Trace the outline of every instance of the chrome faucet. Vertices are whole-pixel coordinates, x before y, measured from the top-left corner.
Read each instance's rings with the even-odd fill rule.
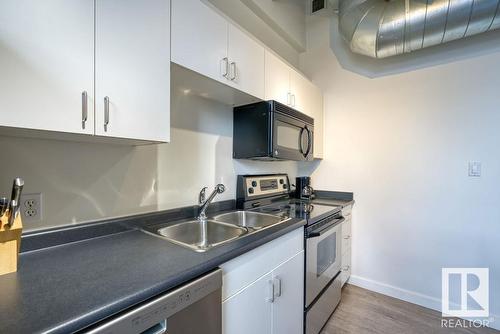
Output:
[[[199,200],[200,208],[198,218],[199,221],[203,222],[207,220],[206,211],[208,207],[213,200],[217,194],[222,194],[225,190],[225,186],[222,184],[218,184],[213,191],[209,196],[210,197],[206,198],[206,193],[207,187],[204,187],[200,192],[199,196]]]

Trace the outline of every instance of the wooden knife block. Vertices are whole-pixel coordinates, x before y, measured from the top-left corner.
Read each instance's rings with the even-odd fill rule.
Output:
[[[0,275],[16,272],[18,267],[18,261],[21,241],[22,227],[21,214],[19,213],[12,226],[8,226],[8,213],[1,217],[0,226]]]

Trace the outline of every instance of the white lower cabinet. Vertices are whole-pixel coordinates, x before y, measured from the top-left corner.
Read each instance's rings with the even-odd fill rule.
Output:
[[[279,334],[299,334],[303,333],[303,308],[304,298],[303,294],[304,286],[304,281],[303,277],[304,269],[304,253],[303,251],[281,265],[273,271],[273,278],[275,294],[277,296],[274,300],[272,313],[273,315],[273,329],[272,333]]]
[[[350,206],[342,210],[345,221],[342,225],[342,263],[341,280],[342,286],[347,282],[350,277],[351,273],[352,254],[351,250],[352,232],[352,217],[351,213],[352,207]]]
[[[228,262],[221,266],[223,273],[223,334],[249,334],[260,333],[286,334],[303,333],[303,305],[304,273],[303,228],[300,228]]]
[[[223,333],[228,334],[253,334],[258,333],[265,334],[272,333],[272,304],[269,299],[272,292],[271,283],[272,285],[272,273],[268,273],[256,281],[245,288],[237,294],[224,301],[222,305],[223,319]]]

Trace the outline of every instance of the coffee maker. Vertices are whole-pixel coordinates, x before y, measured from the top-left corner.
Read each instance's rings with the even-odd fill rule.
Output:
[[[302,177],[296,177],[296,181],[295,186],[296,184],[295,196],[296,198],[301,199],[308,200],[313,199],[314,194],[314,190],[311,186],[311,178],[306,176]]]

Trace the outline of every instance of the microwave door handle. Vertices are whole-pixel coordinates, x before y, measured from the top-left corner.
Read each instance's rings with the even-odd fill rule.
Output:
[[[305,154],[306,158],[308,156],[311,150],[312,146],[312,137],[311,132],[306,126],[305,128],[307,132],[308,140],[307,150]]]
[[[325,227],[323,227],[320,229],[309,232],[306,237],[307,239],[312,238],[318,237],[322,235],[329,230],[333,226],[331,225],[336,225],[340,224],[345,221],[345,218],[343,217],[341,218],[333,220],[330,224],[329,224]]]
[[[301,128],[299,136],[299,145],[300,153],[303,155],[305,155],[304,150],[302,144],[302,139],[304,130],[306,130],[305,128]]]

